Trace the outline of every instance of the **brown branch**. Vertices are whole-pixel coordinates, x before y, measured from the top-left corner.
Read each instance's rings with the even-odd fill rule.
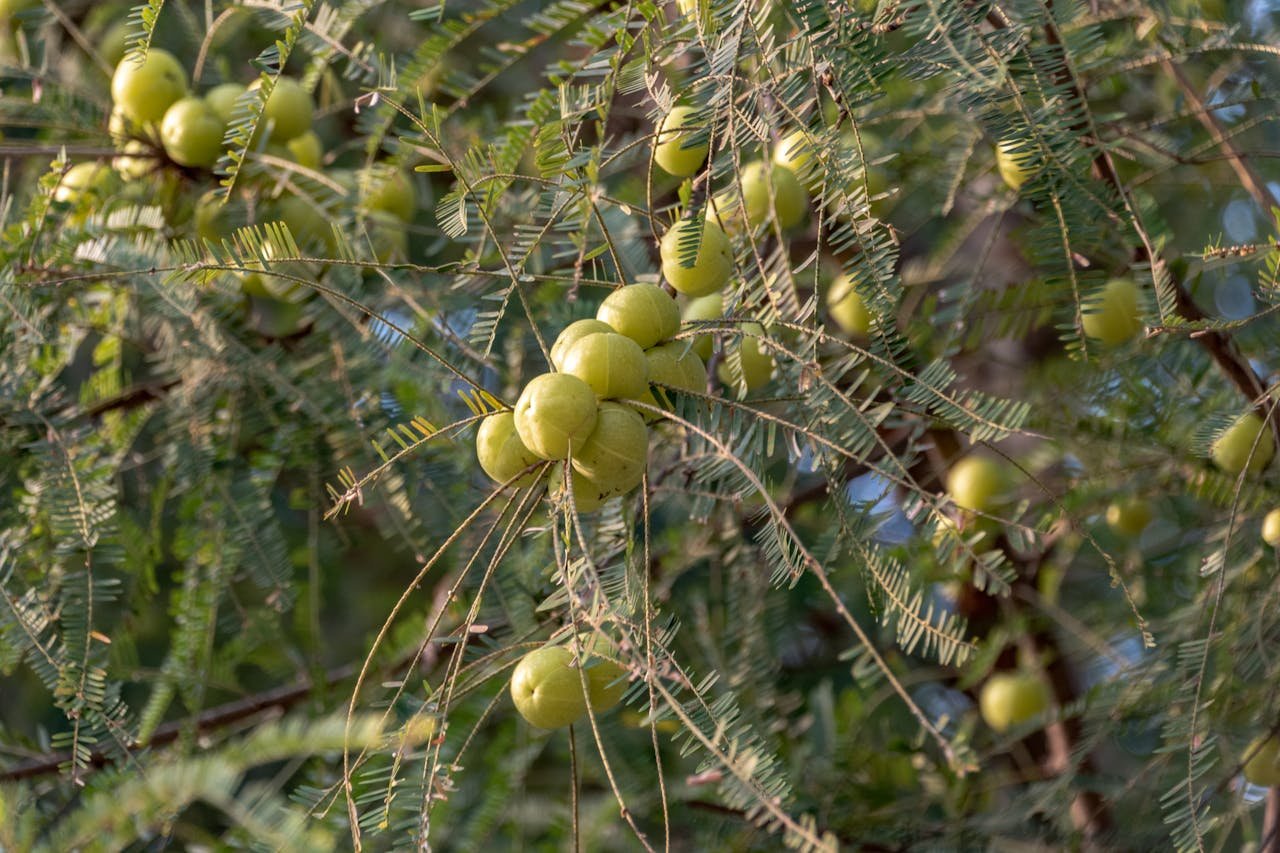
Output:
[[[199,715],[194,722],[194,732],[199,733],[213,731],[269,711],[283,711],[308,697],[316,686],[310,679],[263,692],[208,709]],[[15,781],[55,773],[72,758],[70,751],[61,751],[0,771],[0,781]],[[184,733],[192,730],[191,720],[175,720],[160,725],[145,746],[162,746],[174,742]],[[330,686],[352,677],[356,671],[354,666],[347,665],[327,671],[323,684]],[[93,753],[88,762],[91,767],[100,768],[112,763],[119,757],[100,750]]]
[[[1225,132],[1211,109],[1207,108],[1181,68],[1171,60],[1165,59],[1163,67],[1177,83],[1193,109],[1195,115],[1206,129],[1217,146],[1221,148],[1242,186],[1251,196],[1265,215],[1274,207],[1280,207],[1280,203],[1267,185]]]

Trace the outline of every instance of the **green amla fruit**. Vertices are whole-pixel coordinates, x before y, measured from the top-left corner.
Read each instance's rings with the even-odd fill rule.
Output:
[[[1280,740],[1263,735],[1254,739],[1245,750],[1242,756],[1244,762],[1243,774],[1249,783],[1263,787],[1280,787]]]
[[[504,483],[539,462],[540,458],[524,445],[515,429],[514,414],[510,411],[503,411],[488,416],[481,424],[476,436],[476,454],[481,467],[489,477],[497,483]],[[525,487],[536,481],[538,473],[537,469],[533,469],[510,484],[516,487]]]
[[[211,168],[221,156],[225,124],[203,98],[188,96],[176,101],[165,113],[161,123],[161,140],[166,152],[172,160],[184,166],[200,168]]]
[[[1010,188],[1017,190],[1037,171],[1032,160],[1032,149],[1025,140],[1013,139],[1004,139],[997,144],[995,154],[997,169],[1001,177]]]
[[[570,725],[586,714],[588,700],[582,686],[582,677],[573,663],[572,651],[562,646],[546,646],[530,652],[523,657],[513,671],[510,690],[517,711],[530,723],[540,728],[555,729]]]
[[[673,341],[650,348],[645,352],[648,368],[648,381],[668,388],[698,393],[707,393],[707,373],[706,366],[693,348],[683,341]],[[636,399],[643,403],[660,408],[664,407],[660,396],[650,390]],[[661,416],[646,410],[638,410],[645,419],[651,421],[659,420]]]
[[[742,326],[744,334],[740,341],[739,350],[742,390],[751,392],[767,384],[771,380],[775,365],[774,359],[759,339],[765,334],[764,329],[757,323],[747,323]],[[733,371],[730,362],[726,359],[720,363],[718,373],[719,379],[727,385],[735,385],[738,380]]]
[[[795,173],[786,167],[757,160],[743,168],[740,179],[747,224],[754,229],[769,219],[772,214],[776,214],[778,225],[785,231],[803,222],[808,209],[808,195]],[[772,208],[770,204],[770,184],[773,192]]]
[[[581,665],[586,671],[588,683],[588,700],[591,710],[596,713],[602,713],[610,710],[620,702],[628,686],[626,679],[627,671],[616,660],[617,650],[613,642],[606,637],[590,632],[583,632],[578,635]]]
[[[850,276],[842,275],[833,282],[828,292],[827,300],[828,310],[832,318],[844,333],[856,339],[865,339],[869,333],[871,324],[871,316],[862,298],[854,286]]]
[[[970,455],[953,464],[947,475],[947,490],[954,504],[959,508],[981,513],[991,512],[1002,505],[1010,485],[1005,465],[987,457]]]
[[[581,515],[591,514],[600,509],[608,499],[616,495],[611,490],[596,482],[569,465],[569,473],[572,479],[573,508]],[[554,504],[567,504],[569,499],[565,477],[565,463],[557,462],[551,471],[548,486],[548,494]]]
[[[173,54],[159,48],[150,48],[144,56],[135,53],[126,55],[117,66],[113,75],[111,91],[114,103],[128,118],[139,124],[160,121],[169,107],[188,92],[188,79],[185,69]]]
[[[1242,416],[1219,435],[1212,445],[1212,456],[1216,464],[1227,473],[1237,474],[1246,469],[1255,473],[1264,469],[1274,456],[1273,439],[1263,420],[1255,413],[1251,411]]]
[[[571,459],[573,468],[606,492],[612,494],[622,494],[629,491],[641,482],[647,464],[648,430],[639,414],[634,409],[618,403],[602,402],[599,407],[595,428],[581,446],[574,449]]]
[[[1050,700],[1048,688],[1040,678],[1030,673],[998,673],[991,676],[983,686],[979,699],[980,712],[983,718],[991,728],[1002,733],[1012,727],[1035,718],[1049,708]]]
[[[1122,278],[1109,281],[1101,292],[1083,306],[1082,325],[1086,335],[1109,346],[1116,346],[1130,340],[1143,328],[1139,310],[1139,292],[1137,286],[1131,279]]]
[[[674,299],[658,286],[644,283],[623,286],[614,290],[604,299],[597,312],[596,318],[610,326],[615,331],[632,339],[644,350],[675,335],[679,331],[680,317],[679,308]]]
[[[644,350],[630,338],[615,332],[598,332],[583,336],[571,345],[562,357],[562,372],[576,376],[586,382],[601,399],[630,399],[640,397],[647,389],[647,363]]]
[[[599,333],[610,333],[615,331],[611,326],[604,322],[590,318],[575,321],[564,328],[557,337],[550,350],[550,356],[553,366],[559,371],[563,370],[564,356],[570,347],[580,339],[590,334]]]
[[[596,394],[589,385],[575,376],[565,373],[549,373],[535,377],[526,385],[517,402],[514,413],[516,430],[525,446],[543,459],[560,460],[568,457],[572,449],[584,442],[595,428],[598,409]]]
[[[654,161],[664,170],[676,177],[687,177],[696,173],[706,158],[709,150],[708,142],[693,143],[697,126],[693,120],[697,110],[688,106],[675,106],[660,122],[655,138]]]
[[[685,323],[693,321],[711,321],[723,319],[724,313],[724,306],[722,293],[715,293],[691,300],[685,307],[682,318]],[[711,358],[714,343],[712,333],[698,334],[693,340],[693,351],[705,362]]]
[[[1274,548],[1280,547],[1280,508],[1276,508],[1268,512],[1263,521],[1261,534],[1264,542]]]
[[[203,96],[207,105],[222,121],[226,125],[231,123],[235,114],[235,109],[239,98],[246,91],[246,87],[238,83],[230,82],[213,87]]]
[[[1108,508],[1106,514],[1106,520],[1109,527],[1118,534],[1128,537],[1138,537],[1150,522],[1152,518],[1151,508],[1147,501],[1140,498],[1126,498],[1112,503]]]
[[[701,222],[687,219],[674,224],[662,238],[660,248],[663,275],[673,288],[686,296],[699,297],[720,290],[730,279],[734,271],[731,245],[725,233],[717,223],[709,219]],[[692,257],[688,266],[681,263],[682,258],[691,252]]]

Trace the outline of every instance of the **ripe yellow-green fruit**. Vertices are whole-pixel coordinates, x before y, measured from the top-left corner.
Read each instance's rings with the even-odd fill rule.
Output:
[[[778,225],[785,230],[800,224],[805,218],[808,208],[808,194],[794,172],[786,167],[761,161],[756,161],[743,168],[740,178],[746,221],[752,229],[767,221],[771,214],[776,214]],[[770,205],[770,185],[772,186],[773,204]]]
[[[787,135],[775,148],[773,154],[774,163],[789,169],[798,175],[802,175],[806,167],[813,159],[813,144],[804,131],[798,130]]]
[[[317,247],[332,249],[335,244],[335,240],[329,220],[319,212],[313,202],[300,196],[290,194],[279,199],[275,206],[276,217],[287,225],[295,240],[300,248]]]
[[[645,353],[649,366],[649,382],[658,383],[682,390],[705,393],[707,376],[705,364],[696,351],[684,341],[672,341],[652,348]]]
[[[286,143],[286,147],[293,161],[305,168],[313,170],[319,170],[323,160],[323,147],[319,136],[312,130],[308,130]]]
[[[574,507],[579,515],[589,514],[599,510],[609,498],[614,497],[616,493],[591,480],[580,472],[570,466]],[[565,466],[564,462],[558,462],[552,469],[549,481],[549,494],[553,502],[558,504],[568,502],[564,471]]]
[[[693,298],[720,290],[733,274],[733,257],[730,242],[721,227],[712,220],[699,221],[687,219],[678,222],[669,229],[661,240],[660,248],[663,276],[677,291]],[[693,254],[691,265],[681,264],[682,255]]]
[[[214,165],[222,153],[222,143],[225,125],[204,99],[192,95],[176,101],[165,113],[161,123],[161,141],[169,157],[182,166],[208,168]]]
[[[523,657],[513,671],[510,689],[516,709],[530,723],[542,729],[555,729],[572,724],[586,714],[588,700],[582,685],[582,677],[573,664],[573,652],[562,646],[546,646],[530,652]]]
[[[296,79],[280,76],[265,103],[261,121],[270,125],[271,139],[277,143],[285,143],[307,131],[311,126],[314,110],[314,102],[310,93]],[[248,88],[252,90],[260,87],[262,82],[260,78],[251,83]]]
[[[985,722],[997,732],[1003,732],[1014,726],[1032,719],[1041,714],[1049,707],[1050,700],[1048,688],[1039,677],[1029,673],[995,673],[983,685],[979,699],[980,712]]]
[[[1262,539],[1269,545],[1273,547],[1280,547],[1280,508],[1276,508],[1268,512],[1263,521],[1262,530]]]
[[[1253,740],[1242,754],[1241,759],[1244,763],[1243,774],[1249,783],[1264,787],[1280,787],[1280,742],[1274,737],[1262,735]]]
[[[586,382],[601,399],[626,399],[639,397],[647,388],[647,365],[644,350],[632,339],[615,332],[597,332],[580,337],[562,355],[562,372],[576,376]]]
[[[691,300],[685,307],[682,317],[684,322],[708,321],[719,320],[724,317],[723,298],[722,293],[715,293]],[[714,341],[711,333],[697,335],[693,340],[693,351],[705,362],[711,358]]]
[[[75,203],[84,198],[96,198],[109,190],[114,178],[113,169],[105,164],[97,162],[85,162],[73,165],[62,176],[53,193],[53,199],[58,202]]]
[[[654,160],[663,170],[677,177],[685,177],[695,174],[706,158],[709,150],[708,142],[692,143],[699,126],[693,121],[697,110],[688,106],[675,106],[661,121],[657,130],[654,152]]]
[[[806,188],[809,192],[818,192],[822,184],[822,173],[816,162],[814,140],[800,129],[787,135],[774,149],[772,159],[775,164],[791,170]]]
[[[248,325],[266,338],[285,338],[298,333],[304,325],[303,309],[301,303],[266,297],[261,297],[246,294],[248,306]]]
[[[230,236],[234,228],[230,206],[222,203],[220,193],[215,190],[210,190],[202,195],[197,201],[193,213],[193,221],[196,234],[204,240],[219,241]]]
[[[627,689],[626,670],[616,662],[617,649],[608,638],[589,632],[583,632],[578,635],[581,665],[585,668],[588,681],[588,703],[593,712],[602,713],[612,709],[620,702]]]
[[[639,414],[630,407],[618,403],[604,402],[600,404],[595,429],[580,447],[575,447],[571,459],[574,468],[608,493],[617,494],[625,493],[640,483],[647,463],[648,430]]]
[[[1149,504],[1141,498],[1128,498],[1111,503],[1106,512],[1106,520],[1109,527],[1118,534],[1129,537],[1136,537],[1145,529],[1152,519],[1152,514]]]
[[[833,282],[827,294],[827,304],[829,313],[840,329],[846,334],[856,338],[866,338],[870,330],[871,317],[862,298],[857,291],[848,275],[842,275]]]
[[[157,169],[158,165],[153,148],[143,141],[134,139],[127,142],[120,148],[122,153],[113,158],[112,164],[115,170],[127,181],[136,181],[147,176]]]
[[[684,341],[672,341],[649,349],[645,353],[648,364],[648,382],[659,384],[668,388],[706,394],[707,374],[705,364],[695,351]],[[648,389],[637,401],[654,407],[665,408],[660,394]],[[647,410],[636,410],[650,423],[661,419],[660,415]]]
[[[366,227],[374,257],[379,263],[403,262],[408,256],[408,238],[403,220],[384,212],[376,211],[369,214],[366,220]]]
[[[747,393],[765,385],[770,381],[775,365],[773,357],[761,343],[758,336],[764,336],[764,330],[758,323],[747,323],[742,326],[743,336],[740,341],[739,354],[742,374],[741,379]],[[720,380],[727,385],[735,385],[737,381],[727,358],[719,364],[718,375]]]
[[[225,125],[230,124],[234,116],[238,98],[246,91],[246,86],[233,82],[227,82],[214,87],[205,93],[204,100],[209,107],[222,121]]]
[[[305,294],[305,290],[301,284],[295,281],[269,274],[264,274],[253,272],[240,275],[241,292],[246,296],[284,302],[298,302]]]
[[[614,290],[605,298],[597,311],[596,319],[607,324],[615,331],[632,339],[644,350],[675,335],[679,331],[680,315],[679,308],[674,299],[658,286],[642,283],[623,286]]]
[[[139,124],[160,121],[169,107],[187,93],[188,81],[186,71],[172,54],[159,48],[151,48],[140,62],[137,54],[127,55],[117,66],[113,75],[111,91],[114,103],[129,119]]]
[[[142,128],[126,116],[118,107],[114,107],[109,117],[108,126],[108,131],[111,138],[116,147],[120,147],[129,140],[142,135]]]
[[[959,508],[976,512],[989,512],[999,507],[1009,486],[1005,467],[1000,463],[987,457],[970,455],[953,464],[947,476],[947,489],[953,503]]]
[[[537,376],[526,385],[517,402],[514,413],[516,430],[525,446],[543,459],[560,460],[568,457],[572,448],[576,449],[589,437],[596,425],[598,404],[595,392],[582,380],[566,373],[550,373]]]
[[[563,363],[564,355],[573,344],[580,339],[590,334],[598,333],[615,332],[613,328],[606,323],[592,318],[588,318],[575,321],[564,328],[557,337],[550,350],[550,356],[552,363],[557,370],[563,370]]]
[[[1035,169],[1031,162],[1032,153],[1027,141],[1015,139],[1004,139],[997,144],[995,154],[997,169],[1001,177],[1010,188],[1017,190],[1034,174]]]
[[[366,176],[364,204],[367,209],[375,211],[385,211],[405,221],[413,220],[417,202],[416,189],[409,175],[401,170],[383,169]]]
[[[1246,469],[1255,473],[1264,469],[1273,457],[1274,451],[1273,439],[1263,420],[1255,413],[1251,411],[1242,416],[1219,435],[1213,443],[1211,451],[1213,460],[1224,471],[1231,474],[1237,474]]]
[[[476,451],[478,460],[485,473],[497,483],[503,483],[541,460],[522,443],[515,429],[514,416],[509,410],[489,415],[481,424],[476,436]],[[535,468],[511,484],[516,487],[525,487],[536,481],[538,472]]]
[[[716,224],[728,235],[736,237],[741,235],[744,229],[737,205],[737,189],[730,188],[714,194],[708,199],[705,215],[707,220]]]
[[[1083,306],[1082,324],[1085,334],[1110,346],[1118,345],[1132,338],[1142,327],[1139,311],[1137,286],[1131,279],[1113,279],[1107,283],[1102,291]]]

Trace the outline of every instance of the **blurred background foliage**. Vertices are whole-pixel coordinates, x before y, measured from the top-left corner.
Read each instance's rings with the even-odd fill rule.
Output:
[[[1234,477],[1209,461],[1214,436],[1250,405],[1271,419],[1277,361],[1277,20],[1270,0],[1191,3],[724,0],[695,3],[377,2],[1,2],[0,156],[0,849],[778,849],[1279,849],[1280,800],[1240,776],[1244,744],[1277,727],[1277,555],[1258,536],[1263,514],[1278,502],[1275,471]],[[531,490],[496,493],[473,456],[481,388],[508,405],[546,365],[541,346],[621,283],[660,280],[656,237],[798,126],[815,139],[809,217],[800,228],[732,232],[737,267],[711,363],[735,363],[747,319],[764,323],[778,364],[771,383],[746,395],[714,378],[707,395],[675,395],[672,422],[651,430],[647,490],[582,518]],[[142,133],[131,171],[110,131],[110,71],[132,45],[171,50],[201,93],[221,82],[294,75],[313,93],[322,161],[310,167],[257,142],[254,115],[231,126],[215,170],[180,167]],[[518,718],[507,691],[512,665],[570,624],[612,636],[632,678],[624,706],[563,731],[542,733]],[[704,108],[714,146],[708,172],[681,181],[651,164],[654,122],[677,100]],[[1053,686],[1051,709],[1001,734],[982,723],[976,700],[990,673],[1019,667]],[[982,518],[946,501],[947,470],[969,449],[1009,462],[1012,500]],[[1138,282],[1145,332],[1114,348],[1082,335],[1081,306],[1114,276]],[[823,299],[838,271],[851,275],[875,319],[868,337],[849,339],[829,322]],[[414,186],[413,216],[390,222],[369,201],[392,170]],[[995,146],[1013,138],[1033,151],[1021,188],[1000,180]],[[1153,517],[1135,537],[1105,524],[1109,504],[1138,497]],[[103,186],[59,199],[66,167],[115,162]]]

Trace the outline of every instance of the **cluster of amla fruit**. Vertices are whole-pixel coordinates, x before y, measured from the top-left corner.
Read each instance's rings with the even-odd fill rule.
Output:
[[[741,218],[752,230],[774,216],[780,229],[787,230],[803,222],[808,211],[809,197],[801,175],[813,160],[813,152],[803,132],[796,131],[785,138],[775,149],[772,158],[753,161],[742,167],[737,190],[731,188],[714,195],[710,207],[717,226],[733,225]],[[663,170],[676,177],[688,177],[697,173],[709,154],[709,143],[701,137],[695,108],[683,105],[673,107],[663,118],[657,129],[653,159]]]
[[[726,229],[733,230],[743,219],[753,229],[774,216],[782,230],[790,229],[803,221],[809,204],[806,182],[813,189],[819,182],[813,168],[815,162],[813,144],[803,131],[791,132],[777,145],[769,162],[760,159],[744,166],[738,179],[744,216],[738,217],[739,194],[732,188],[712,196],[706,217],[681,219],[669,228],[662,237],[660,248],[663,276],[675,290],[691,299],[685,319],[719,320],[723,307],[722,290],[734,273],[733,251]],[[653,160],[665,171],[680,178],[696,174],[709,154],[709,143],[700,141],[695,109],[677,105],[658,124]],[[868,336],[871,326],[871,315],[849,276],[840,276],[828,288],[827,303],[832,318],[845,334],[858,339]],[[758,324],[747,324],[741,349],[742,381],[748,391],[766,382],[773,371],[773,359],[760,348],[758,337],[765,332]],[[732,384],[726,365],[721,364],[721,380]],[[702,358],[709,358],[710,340],[705,340]]]
[[[113,111],[110,129],[124,156],[117,158],[116,167],[127,178],[151,168],[148,142],[159,142],[170,159],[185,167],[209,169],[222,157],[224,133],[237,111],[237,104],[246,90],[259,87],[261,79],[247,87],[233,81],[213,87],[202,96],[190,93],[187,72],[177,58],[164,49],[152,48],[144,56],[126,55],[116,67],[112,80]],[[297,79],[277,77],[266,100],[255,142],[265,142],[265,151],[311,169],[319,168],[322,151],[320,140],[311,128],[315,106],[310,92]]]
[[[648,421],[658,420],[661,402],[650,386],[704,393],[708,381],[704,362],[688,344],[670,340],[679,330],[680,312],[673,298],[654,284],[633,284],[617,288],[601,303],[595,319],[578,320],[563,329],[550,351],[554,371],[536,376],[526,384],[513,410],[494,413],[482,422],[475,441],[480,466],[494,481],[522,487],[534,484],[544,461],[556,462],[549,482],[553,499],[563,499],[566,487],[571,490],[574,505],[580,514],[595,511],[609,498],[628,493],[641,483],[647,465]]]

